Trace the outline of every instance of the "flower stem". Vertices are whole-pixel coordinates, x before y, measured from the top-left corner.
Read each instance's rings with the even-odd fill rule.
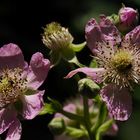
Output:
[[[84,112],[84,123],[87,130],[89,136],[89,140],[94,140],[93,137],[92,133],[91,132],[91,127],[90,116],[89,112],[88,99],[87,97],[83,96],[83,100]]]
[[[72,113],[68,112],[64,110],[62,110],[58,113],[64,114],[63,115],[72,120],[77,120],[75,121],[83,122],[84,118],[82,116]]]

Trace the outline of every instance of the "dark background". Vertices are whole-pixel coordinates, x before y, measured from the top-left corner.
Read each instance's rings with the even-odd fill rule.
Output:
[[[0,0],[0,44],[1,46],[10,42],[18,44],[23,51],[25,56],[25,60],[29,61],[32,54],[38,51],[43,52],[44,56],[48,58],[48,49],[46,49],[41,40],[42,27],[51,22],[54,21],[60,22],[62,26],[70,28],[68,29],[75,38],[74,43],[80,43],[85,40],[84,35],[84,27],[87,21],[92,17],[96,18],[102,13],[108,15],[113,13],[117,13],[123,3],[127,6],[129,6],[139,10],[140,6],[140,0],[128,0],[124,1],[116,0],[49,0],[39,0],[31,1],[21,0],[17,1],[13,0]],[[47,96],[49,96],[59,100],[59,101],[64,102],[66,98],[72,95],[76,92],[76,83],[73,79],[67,80],[62,79],[70,70],[69,66],[65,63],[61,63],[60,65],[50,70],[48,78],[42,86],[41,89],[46,89],[46,94],[44,97],[45,101]],[[140,105],[140,95],[139,93],[136,95],[134,95],[133,104],[133,112],[131,117],[128,121],[119,123],[119,131],[117,137],[104,137],[104,140],[138,140],[140,137],[139,129],[140,131],[140,113],[139,109]],[[53,140],[53,137],[48,128],[47,125],[53,116],[49,115],[45,115],[43,116],[39,116],[34,119],[30,121],[22,121],[23,130],[22,133],[22,140]],[[78,56],[83,64],[87,64],[90,59],[89,55],[90,53],[87,48],[78,54]]]

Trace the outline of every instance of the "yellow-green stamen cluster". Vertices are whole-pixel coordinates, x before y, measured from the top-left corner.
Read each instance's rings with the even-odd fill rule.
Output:
[[[23,94],[26,89],[26,85],[27,81],[25,78],[22,78],[22,70],[18,68],[14,68],[16,69],[7,69],[0,72],[0,108],[2,108],[9,104],[14,102],[17,101],[18,97]]]
[[[58,23],[54,22],[51,23],[46,25],[45,29],[44,27],[44,32],[42,36],[42,40],[43,42],[49,49],[54,50],[58,50],[58,49],[67,47],[71,44],[69,43],[72,43],[73,39],[72,35],[69,33],[68,29],[67,29],[63,27]]]
[[[138,58],[139,60],[139,55],[136,55],[139,53],[133,50],[125,49],[120,49],[117,51],[108,59],[104,65],[104,67],[106,71],[104,75],[104,81],[108,83],[109,82],[114,83],[120,86],[121,87],[130,87],[128,88],[132,89],[132,83],[138,83],[140,79],[140,76],[137,69],[139,69],[137,61]]]
[[[112,65],[114,68],[115,69],[119,71],[119,72],[123,72],[123,73],[129,70],[132,66],[132,60],[133,62],[132,55],[130,53],[124,50],[119,50],[113,57],[111,60]]]

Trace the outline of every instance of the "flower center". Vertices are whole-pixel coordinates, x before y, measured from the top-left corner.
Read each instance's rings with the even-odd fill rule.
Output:
[[[124,72],[129,71],[132,67],[132,54],[131,56],[130,52],[128,52],[125,50],[119,50],[113,57],[111,60],[111,63],[113,67],[114,68],[119,72]]]
[[[18,97],[22,94],[23,94],[26,89],[26,85],[27,81],[26,78],[22,78],[22,70],[18,68],[14,68],[16,69],[6,69],[0,72],[0,108],[2,108],[9,104],[14,102],[17,101]]]
[[[67,29],[63,27],[58,23],[54,22],[51,23],[46,25],[45,29],[44,27],[44,32],[42,36],[42,40],[43,42],[49,49],[54,50],[59,50],[59,49],[68,47],[71,42],[73,41],[73,37],[72,36],[69,32],[68,29]]]

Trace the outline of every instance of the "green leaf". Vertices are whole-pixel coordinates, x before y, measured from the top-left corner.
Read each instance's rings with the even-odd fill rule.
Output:
[[[71,136],[73,138],[80,138],[86,136],[86,132],[83,130],[71,127],[66,127],[66,135]]]
[[[79,52],[86,46],[86,42],[84,42],[80,44],[71,44],[70,46],[73,50],[75,52]]]
[[[113,119],[107,121],[99,127],[96,134],[96,140],[100,140],[101,135],[106,132],[108,131],[108,130],[112,125],[114,121]]]

